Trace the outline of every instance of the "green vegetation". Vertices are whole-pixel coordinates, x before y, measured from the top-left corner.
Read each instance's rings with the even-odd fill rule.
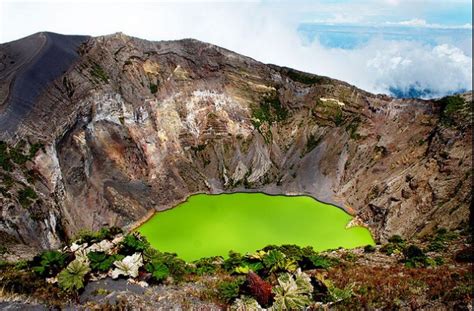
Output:
[[[5,142],[0,141],[0,166],[4,171],[10,172],[14,168],[14,164],[18,164],[22,168],[26,162],[32,160],[38,151],[43,148],[43,144],[39,143],[34,143],[30,145],[28,154],[23,151],[26,144],[26,141],[21,141],[16,147],[10,146]]]
[[[418,267],[425,267],[433,264],[434,262],[429,260],[429,259],[425,254],[418,246],[414,245],[410,245],[403,250],[404,257],[403,261],[407,267],[413,268]]]
[[[11,171],[12,169],[12,165],[10,161],[10,156],[8,151],[8,147],[6,143],[2,141],[0,141],[0,167],[4,169],[3,170],[7,171]]]
[[[148,241],[137,234],[129,234],[128,236],[127,234],[121,244],[121,248],[123,253],[129,255],[138,252],[142,252],[146,250],[149,246],[149,245]]]
[[[355,118],[347,125],[346,130],[349,134],[350,138],[355,140],[360,139],[361,135],[357,133],[358,128],[360,124],[360,120],[359,118]]]
[[[305,149],[304,154],[306,154],[313,150],[319,144],[321,140],[321,137],[316,137],[316,135],[312,134],[311,133],[307,140],[306,144],[306,148]]]
[[[287,109],[283,107],[279,99],[278,93],[276,91],[275,93],[267,94],[263,97],[261,102],[257,105],[252,108],[252,123],[264,136],[267,142],[271,136],[271,132],[267,133],[262,133],[261,130],[262,125],[266,124],[268,126],[275,122],[281,122],[287,119],[289,113]]]
[[[327,77],[318,76],[290,69],[287,73],[287,76],[294,81],[304,84],[310,85],[318,83],[319,84],[326,83],[330,81]]]
[[[427,251],[433,251],[438,252],[444,250],[447,246],[448,242],[453,240],[453,239],[457,238],[457,234],[448,231],[444,228],[439,228],[436,232],[436,233],[432,238],[427,248]]]
[[[91,75],[97,80],[99,81],[103,81],[104,83],[108,83],[109,78],[107,74],[104,70],[99,64],[95,63],[93,63],[90,71]]]
[[[158,85],[151,82],[150,81],[149,87],[150,91],[152,94],[156,94],[158,90]]]
[[[66,264],[68,257],[67,255],[58,251],[46,251],[34,258],[31,264],[32,266],[32,270],[36,273],[41,276],[52,276],[58,273]]]
[[[395,235],[388,239],[389,243],[385,244],[380,250],[381,252],[386,254],[388,255],[397,254],[401,253],[406,246],[406,244],[404,240],[399,235]]]
[[[22,207],[27,208],[35,201],[38,197],[37,193],[31,188],[29,187],[27,187],[19,191],[18,196],[18,200]]]
[[[376,248],[372,245],[366,245],[364,248],[364,252],[367,253],[372,253],[376,251]]]
[[[90,272],[90,269],[86,262],[79,259],[76,259],[69,264],[64,270],[59,273],[58,278],[58,283],[61,288],[66,291],[71,292],[76,292],[84,287],[84,279],[86,275]]]
[[[341,106],[339,105],[338,100],[332,99],[325,99],[327,100],[318,99],[315,106],[312,111],[313,116],[317,118],[321,118],[324,120],[329,120],[337,126],[341,126],[345,121],[343,111]]]
[[[240,293],[240,288],[245,280],[245,279],[241,278],[237,278],[229,281],[223,281],[219,283],[217,287],[218,291],[218,295],[221,301],[225,303],[229,303],[238,297],[239,297]]]
[[[201,194],[189,197],[187,201],[170,210],[158,213],[148,221],[138,228],[138,231],[150,241],[151,245],[158,249],[178,254],[180,258],[187,260],[196,260],[203,257],[220,256],[226,256],[229,250],[233,249],[243,253],[252,252],[269,244],[295,244],[303,246],[310,246],[319,251],[341,247],[351,248],[375,243],[366,228],[361,227],[345,228],[352,217],[337,207],[319,202],[308,196],[272,196],[260,193],[237,193],[232,194],[213,195]],[[166,234],[174,231],[173,235]]]
[[[166,279],[170,274],[170,270],[166,264],[161,261],[157,260],[154,260],[154,261],[147,263],[145,267],[147,272],[151,273],[151,276],[155,282],[160,282]]]
[[[231,251],[225,260],[221,257],[202,258],[191,263],[179,259],[176,254],[161,252],[153,248],[145,238],[136,232],[124,235],[111,233],[119,231],[112,228],[105,228],[97,232],[89,232],[61,251],[47,251],[30,261],[21,261],[15,264],[0,261],[1,283],[4,292],[25,294],[60,308],[77,298],[88,282],[108,274],[115,278],[132,278],[134,282],[145,280],[150,284],[173,284],[173,288],[186,284],[204,283],[205,289],[199,291],[200,299],[213,301],[232,310],[255,310],[261,307],[273,310],[298,310],[330,306],[339,309],[394,309],[422,298],[423,303],[444,304],[470,302],[472,297],[472,275],[467,264],[455,267],[451,264],[437,268],[452,257],[444,252],[433,259],[425,254],[419,245],[395,235],[390,238],[388,244],[401,249],[399,255],[386,257],[383,265],[369,266],[362,258],[372,254],[342,250],[324,254],[316,252],[312,247],[301,247],[291,244],[277,246],[270,245],[253,253],[243,254]],[[427,242],[447,236],[463,246],[466,238],[440,228],[434,236],[428,237]],[[106,288],[98,288],[92,295],[107,295],[110,291]],[[392,263],[384,263],[392,257]],[[48,283],[57,279],[57,283]]]
[[[287,273],[282,274],[278,279],[278,286],[275,287],[273,292],[275,293],[273,308],[277,310],[303,310],[311,304],[313,288],[310,277],[306,274],[299,271],[294,275]]]
[[[463,124],[468,121],[471,121],[472,115],[472,100],[470,104],[471,106],[469,108],[469,103],[464,100],[461,96],[457,95],[447,96],[443,98],[438,101],[441,105],[441,123],[447,126],[456,126],[460,124]],[[462,120],[465,122],[458,122]]]
[[[106,272],[113,267],[113,263],[116,261],[120,261],[121,260],[126,256],[117,254],[111,255],[106,254],[105,252],[100,252],[92,251],[87,254],[87,256],[90,262],[90,266],[92,270],[94,270],[102,272]]]
[[[95,243],[105,239],[110,239],[116,235],[122,233],[122,229],[121,229],[117,227],[105,227],[103,228],[102,228],[98,231],[94,231],[84,230],[79,232],[72,240],[76,240],[78,244],[89,243]]]

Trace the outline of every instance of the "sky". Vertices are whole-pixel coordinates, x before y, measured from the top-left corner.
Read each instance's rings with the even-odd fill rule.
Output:
[[[457,92],[472,89],[472,0],[358,0],[282,1],[146,1],[39,1],[26,1],[0,0],[0,43],[12,41],[39,31],[51,31],[66,34],[85,34],[96,36],[119,32],[150,40],[169,40],[185,38],[193,38],[212,43],[251,57],[260,61],[289,67],[346,81],[368,91],[399,96],[438,97]]]

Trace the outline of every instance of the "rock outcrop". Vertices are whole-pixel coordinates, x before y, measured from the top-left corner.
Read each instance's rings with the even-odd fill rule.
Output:
[[[267,65],[216,46],[194,40],[148,42],[119,33],[96,38],[37,34],[14,43],[0,45],[0,96],[0,139],[7,142],[6,155],[31,153],[30,158],[19,164],[11,159],[12,167],[0,166],[0,236],[12,247],[24,244],[34,248],[53,248],[82,229],[96,229],[105,225],[128,226],[153,210],[167,209],[190,194],[200,192],[263,191],[269,193],[307,194],[324,201],[335,203],[356,215],[370,227],[377,238],[383,240],[393,234],[408,236],[428,232],[437,226],[454,227],[468,220],[472,182],[472,93],[440,100],[398,99],[368,93],[343,82],[272,65]],[[35,97],[17,113],[18,93],[35,87]],[[27,188],[36,193],[21,201],[19,197]],[[46,66],[41,61],[52,57],[60,63]],[[22,44],[38,50],[20,53]],[[7,65],[18,58],[20,63],[12,69]],[[31,154],[32,146],[41,146]]]

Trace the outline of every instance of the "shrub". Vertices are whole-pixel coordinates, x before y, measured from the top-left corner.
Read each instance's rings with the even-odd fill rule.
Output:
[[[223,281],[217,286],[218,296],[220,300],[228,304],[239,296],[240,288],[244,281],[243,279],[239,278],[229,281]]]
[[[28,157],[21,152],[22,151],[16,148],[10,148],[10,159],[14,162],[19,165],[23,165],[28,161]]]
[[[210,257],[212,258],[203,258],[196,261],[194,263],[196,266],[195,272],[197,275],[212,274],[216,273],[218,267],[215,263],[216,258],[214,257]]]
[[[7,146],[8,147],[6,143],[2,141],[0,141],[0,166],[6,171],[11,171],[12,167],[12,165],[10,161],[10,157]]]
[[[388,242],[395,243],[395,244],[399,244],[404,243],[404,239],[399,235],[395,235],[391,236],[388,240]]]
[[[423,257],[427,256],[424,253],[418,246],[414,245],[409,245],[403,252],[404,255],[406,259],[411,259]]]
[[[33,143],[35,144],[31,144],[29,152],[28,158],[31,159],[35,156],[38,151],[44,147],[45,146],[41,143]]]
[[[397,252],[400,252],[401,250],[398,245],[391,243],[387,243],[380,248],[380,252],[384,253],[388,255],[391,255]]]
[[[453,125],[454,123],[453,115],[459,111],[464,107],[465,103],[463,99],[463,98],[458,95],[454,95],[456,96],[447,96],[439,100],[441,104],[442,111],[441,116],[441,120],[444,124],[449,125]]]
[[[323,284],[327,290],[327,294],[328,294],[323,300],[326,302],[337,302],[345,300],[351,298],[354,294],[353,289],[353,285],[349,285],[342,289],[335,286],[330,280],[326,279],[321,275],[317,275],[317,280]]]
[[[428,246],[428,251],[434,251],[438,252],[444,250],[446,248],[445,243],[439,240],[432,240]]]
[[[297,263],[292,259],[286,258],[286,255],[282,252],[278,250],[270,250],[263,258],[262,262],[265,267],[271,272],[282,271],[294,271],[297,267]]]
[[[349,251],[343,255],[344,260],[351,262],[353,262],[357,261],[358,257],[357,255]]]
[[[232,251],[229,251],[229,257],[225,260],[223,264],[223,268],[228,272],[230,272],[234,271],[235,268],[242,265],[243,263],[243,259],[244,259],[240,253]]]
[[[326,77],[318,76],[290,69],[287,73],[288,76],[291,80],[305,84],[310,85],[317,83],[323,83],[328,82],[330,81]]]
[[[149,87],[151,93],[153,94],[157,93],[158,87],[158,85],[150,82]]]
[[[125,257],[122,255],[108,255],[103,252],[89,252],[87,255],[90,261],[90,266],[92,270],[103,272],[107,272],[110,268],[112,268],[114,262],[122,260]]]
[[[366,245],[364,248],[364,252],[367,253],[372,253],[376,251],[376,248],[372,245]]]
[[[258,261],[256,262],[252,262],[246,261],[240,266],[235,268],[234,272],[239,273],[246,274],[252,271],[255,272],[257,272],[263,269],[264,267],[262,263]]]
[[[306,145],[306,147],[304,153],[306,154],[313,150],[314,148],[318,146],[321,140],[321,138],[320,137],[316,137],[314,134],[310,134],[310,135],[307,140]]]
[[[474,261],[474,250],[472,246],[463,249],[456,253],[455,258],[456,262],[473,263]]]
[[[250,293],[257,301],[261,305],[265,307],[269,305],[273,297],[272,288],[271,284],[265,281],[259,276],[255,272],[251,272],[247,274],[247,286]]]
[[[356,140],[360,138],[360,134],[357,133],[360,123],[361,122],[359,118],[356,118],[350,122],[346,127],[346,130],[349,134],[350,138]]]
[[[318,254],[311,256],[310,255],[309,260],[311,261],[312,267],[310,268],[323,269],[327,269],[334,265],[335,263],[333,260],[325,256],[317,255]]]
[[[178,258],[176,254],[168,253],[162,253],[150,247],[143,252],[143,256],[146,263],[152,263],[157,266],[160,263],[166,265],[168,269],[171,276],[178,280],[182,278],[184,275],[192,272],[188,265],[182,259]]]
[[[405,267],[406,266],[412,268],[420,267],[421,266],[425,267],[429,265],[433,265],[435,261],[429,259],[425,254],[418,246],[414,245],[409,245],[408,247],[403,250]]]
[[[137,252],[142,252],[149,248],[150,246],[147,240],[137,232],[134,232],[134,233],[126,235],[120,245],[120,253],[127,255],[133,254]]]
[[[79,244],[87,243],[90,244],[94,243],[99,242],[105,239],[109,240],[113,239],[116,235],[120,234],[123,232],[121,228],[117,227],[106,227],[102,228],[98,231],[92,231],[84,230],[79,232],[74,239]]]
[[[31,188],[29,187],[27,187],[19,191],[18,196],[18,200],[22,207],[26,208],[30,206],[38,197],[38,196],[35,191]]]
[[[57,274],[60,270],[64,268],[67,262],[68,256],[58,251],[46,251],[41,254],[33,259],[32,264],[32,270],[37,274],[44,277],[49,277]]]
[[[383,253],[387,253],[385,254],[390,255],[394,253],[399,253],[403,251],[405,247],[406,246],[405,241],[401,236],[397,235],[394,235],[388,239],[388,243],[383,246],[380,250]]]
[[[58,278],[58,283],[61,288],[62,289],[69,292],[74,292],[79,290],[84,287],[84,279],[86,274],[90,272],[90,268],[88,266],[84,261],[76,259],[69,264],[64,270],[59,273]]]
[[[147,263],[145,266],[146,271],[150,272],[153,280],[157,282],[164,280],[170,275],[170,271],[167,265],[160,261],[154,261],[150,263]]]
[[[258,130],[262,124],[266,123],[270,124],[274,122],[278,122],[283,121],[287,118],[288,114],[288,110],[282,106],[277,93],[264,95],[262,100],[258,106],[253,108],[252,111],[253,124]]]

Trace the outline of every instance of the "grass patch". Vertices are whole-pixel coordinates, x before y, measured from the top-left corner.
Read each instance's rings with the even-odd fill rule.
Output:
[[[317,147],[321,140],[321,137],[316,137],[316,135],[312,134],[308,137],[308,139],[307,140],[304,154],[306,154],[313,150],[313,149]]]
[[[99,81],[103,81],[104,83],[108,83],[109,79],[109,77],[102,67],[98,64],[97,63],[93,63],[93,64],[90,71],[91,75],[97,80]]]
[[[37,193],[31,188],[30,187],[26,187],[18,192],[18,200],[22,207],[27,208],[33,204],[38,197]]]
[[[465,108],[466,104],[463,98],[457,94],[453,96],[447,96],[439,100],[439,102],[441,105],[442,112],[441,113],[441,121],[444,125],[451,126],[456,125],[455,118],[461,111]]]
[[[278,94],[268,94],[264,96],[258,107],[254,108],[252,111],[252,117],[254,120],[254,126],[258,128],[264,123],[270,123],[284,121],[288,116],[288,110],[283,107],[279,99]]]
[[[293,70],[290,69],[287,73],[287,75],[291,80],[304,84],[308,85],[317,84],[321,84],[325,82],[328,82],[328,78],[314,75]]]
[[[150,91],[152,94],[156,94],[158,90],[158,85],[151,82],[150,81],[149,87]]]
[[[355,118],[347,125],[346,130],[349,134],[350,138],[356,140],[361,138],[360,134],[357,133],[358,128],[360,124],[360,120],[359,118]]]

